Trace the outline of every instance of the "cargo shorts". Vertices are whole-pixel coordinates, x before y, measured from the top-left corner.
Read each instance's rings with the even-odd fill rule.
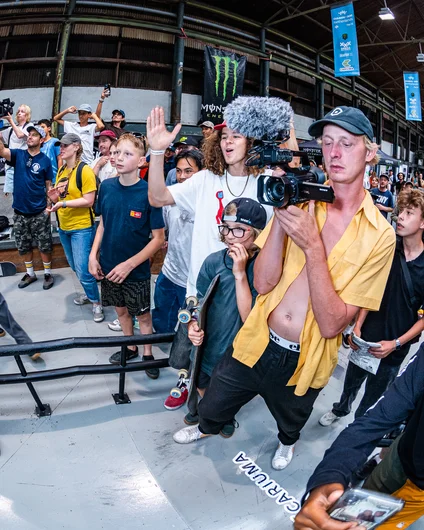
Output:
[[[41,252],[48,253],[52,253],[52,237],[50,215],[44,212],[42,212],[33,216],[25,216],[15,213],[13,217],[14,225],[14,232],[16,245],[20,255],[26,254],[32,251],[32,245],[33,241]]]

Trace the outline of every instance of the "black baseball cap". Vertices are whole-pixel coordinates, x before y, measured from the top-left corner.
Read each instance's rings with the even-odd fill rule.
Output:
[[[226,207],[222,218],[222,222],[236,222],[249,225],[254,228],[261,230],[265,228],[267,221],[266,211],[260,203],[252,199],[241,197],[242,198],[237,198],[230,202]],[[234,204],[236,207],[236,215],[226,215],[225,212],[230,204]]]
[[[328,124],[332,124],[340,127],[355,135],[366,135],[372,142],[374,137],[373,130],[371,123],[362,111],[354,107],[346,106],[339,106],[328,113],[320,120],[316,121],[309,127],[308,132],[311,136],[316,137],[322,136],[324,126]]]
[[[121,109],[116,109],[112,111],[112,117],[115,114],[121,114],[124,119],[125,117],[125,112]]]
[[[196,138],[192,136],[181,136],[178,140],[173,143],[173,146],[176,147],[179,145],[187,145],[191,146],[198,147],[198,142]]]

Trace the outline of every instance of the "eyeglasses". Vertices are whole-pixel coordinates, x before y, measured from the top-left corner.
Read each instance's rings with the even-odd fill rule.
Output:
[[[219,232],[222,236],[226,236],[231,232],[234,237],[237,238],[243,238],[246,232],[248,232],[252,230],[250,228],[244,229],[246,228],[235,227],[237,228],[231,228],[226,225],[219,225],[218,228]]]
[[[33,160],[32,156],[31,158],[30,156],[26,164],[27,167],[30,168],[32,164]]]

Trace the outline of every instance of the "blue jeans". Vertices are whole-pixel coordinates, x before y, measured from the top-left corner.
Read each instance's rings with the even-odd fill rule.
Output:
[[[94,303],[99,303],[100,299],[99,292],[96,280],[88,271],[88,260],[95,234],[95,226],[81,229],[65,231],[59,228],[59,235],[68,263],[77,276],[89,300]]]
[[[14,167],[6,166],[5,174],[4,189],[4,193],[13,193],[14,189]]]
[[[153,327],[156,333],[170,333],[174,331],[178,320],[178,311],[184,304],[186,292],[186,288],[177,285],[171,281],[161,272],[158,277],[156,282],[154,296],[154,308],[152,312]]]

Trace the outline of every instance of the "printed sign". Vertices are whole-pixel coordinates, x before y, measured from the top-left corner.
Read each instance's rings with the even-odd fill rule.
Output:
[[[334,55],[334,73],[335,77],[352,76],[360,76],[358,45],[354,12],[352,2],[341,6],[335,7],[331,9]]]
[[[223,113],[227,104],[231,102],[235,97],[242,94],[246,63],[246,57],[233,53],[227,51],[206,46],[204,58],[205,63],[204,86],[203,101],[201,111],[201,117],[202,121],[211,121],[215,124],[222,123],[223,119]]]
[[[421,101],[420,94],[420,87],[419,72],[404,72],[403,75],[404,79],[405,101],[405,106],[406,120],[413,121],[422,121]]]

